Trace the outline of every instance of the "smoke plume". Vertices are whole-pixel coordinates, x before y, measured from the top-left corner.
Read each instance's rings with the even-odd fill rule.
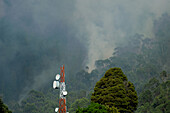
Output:
[[[126,43],[128,37],[136,33],[144,34],[147,37],[153,38],[152,29],[153,21],[164,13],[170,13],[170,0],[125,0],[78,0],[69,1],[63,0],[64,1],[55,0],[14,0],[16,1],[8,0],[0,0],[0,77],[1,75],[0,84],[0,93],[5,95],[6,100],[22,97],[25,93],[31,89],[38,89],[47,84],[51,87],[51,82],[55,74],[60,72],[59,67],[64,63],[66,67],[67,78],[71,77],[78,71],[87,65],[91,70],[95,68],[95,61],[99,59],[104,59],[110,57],[114,51],[114,48],[118,45],[122,45]]]

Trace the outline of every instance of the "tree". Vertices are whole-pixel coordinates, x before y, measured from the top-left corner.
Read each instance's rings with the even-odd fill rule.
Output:
[[[12,113],[4,103],[3,105],[3,102],[0,97],[0,113]]]
[[[110,68],[105,74],[96,84],[95,89],[94,87],[94,92],[91,97],[91,101],[97,103],[104,105],[108,105],[110,107],[116,107],[119,111],[120,112],[132,113],[137,108],[138,100],[137,93],[136,93],[134,85],[130,82],[128,80],[126,76],[127,75],[124,75],[121,69],[122,68]]]
[[[143,105],[148,102],[149,103],[151,103],[153,100],[152,92],[149,90],[145,90],[147,91],[142,92],[139,99],[140,104]]]
[[[76,113],[86,113],[84,112],[89,113],[121,113],[119,112],[118,112],[117,108],[113,107],[111,108],[107,106],[102,105],[97,103],[92,102],[87,108],[82,108],[78,107],[78,110],[77,108]]]
[[[168,79],[168,75],[166,71],[162,71],[160,74],[160,77],[163,82],[166,82]]]
[[[159,82],[156,78],[151,78],[153,79],[150,79],[148,83],[144,86],[142,91],[139,95],[139,100],[138,109],[134,112],[137,113],[146,113],[144,112],[151,113],[169,113],[170,111],[170,104],[169,97],[170,99],[169,93],[170,81],[168,80],[163,82]],[[161,77],[160,75],[160,79],[162,77],[167,77],[164,75],[166,75],[165,71],[163,71]]]
[[[154,77],[155,78],[153,78],[148,81],[150,82],[145,85],[144,86],[144,90],[150,89],[148,90],[154,91],[152,90],[159,86],[160,82],[159,84],[159,80]]]

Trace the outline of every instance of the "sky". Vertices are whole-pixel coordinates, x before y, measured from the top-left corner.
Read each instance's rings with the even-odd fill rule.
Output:
[[[0,66],[1,86],[0,94],[11,94],[14,90],[18,89],[17,93],[12,98],[13,98],[17,95],[21,96],[31,89],[38,89],[49,82],[50,80],[54,79],[55,74],[59,72],[59,67],[64,63],[66,67],[66,73],[68,78],[72,76],[77,72],[87,66],[89,67],[89,71],[95,68],[95,61],[101,59],[105,59],[111,56],[116,46],[125,44],[127,41],[127,37],[131,36],[138,33],[150,38],[154,37],[152,33],[153,21],[161,16],[162,14],[170,12],[170,0],[74,0],[70,1],[62,0],[63,1],[55,0],[0,0]],[[6,89],[2,88],[7,85]]]

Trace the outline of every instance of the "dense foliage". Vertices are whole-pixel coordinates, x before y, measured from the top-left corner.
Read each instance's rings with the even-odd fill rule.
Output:
[[[130,82],[128,80],[126,76],[125,76],[120,68],[111,68],[105,73],[104,77],[101,78],[100,81],[97,82],[95,87],[94,89],[94,93],[92,94],[91,101],[94,102],[104,105],[108,105],[110,107],[115,106],[121,113],[126,112],[131,113],[136,110],[138,102],[137,93],[136,93],[134,85]]]
[[[78,110],[77,108],[76,113],[121,113],[117,110],[118,109],[113,106],[113,107],[106,106],[96,103],[92,102],[87,108],[82,108],[78,107]]]
[[[143,113],[147,112],[154,113],[169,113],[170,111],[170,88],[169,90],[170,86],[170,75],[166,75],[163,77],[162,78],[162,73],[166,73],[164,70],[161,74],[161,79],[152,78],[148,83],[146,83],[142,91],[139,96],[139,106],[137,111],[135,112],[138,113]]]

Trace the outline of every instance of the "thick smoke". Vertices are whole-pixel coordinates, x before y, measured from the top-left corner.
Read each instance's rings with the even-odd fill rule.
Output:
[[[0,0],[0,18],[4,16],[4,8],[3,7],[4,5],[2,0]]]
[[[87,47],[88,45],[88,56],[87,63],[91,69],[94,68],[94,64],[95,60],[99,59],[103,59],[108,57],[112,55],[114,47],[118,44],[122,44],[126,43],[127,39],[126,38],[137,33],[141,33],[145,35],[147,37],[151,37],[153,36],[152,32],[153,22],[156,18],[161,16],[163,13],[168,12],[170,11],[169,9],[170,1],[168,0],[141,0],[106,0],[77,0],[75,6],[74,18],[75,27],[79,30],[77,34],[79,38],[80,37],[85,37],[88,42]]]
[[[13,1],[7,0],[1,1],[0,2],[1,9],[0,12],[1,17],[0,20],[0,74],[1,78],[0,83],[0,94],[2,94],[6,101],[7,100],[22,98],[30,89],[36,89],[40,88],[44,85],[51,87],[52,81],[54,78],[55,74],[60,72],[60,66],[65,63],[67,78],[69,78],[69,75],[73,75],[77,71],[83,68],[85,64],[83,62],[86,57],[87,51],[83,43],[76,39],[75,33],[69,31],[72,29],[71,23],[69,21],[73,12],[74,8],[74,2],[50,0],[31,0],[27,1],[19,0]]]
[[[136,33],[141,33],[148,37],[153,37],[152,31],[153,21],[164,13],[170,13],[170,1],[168,0],[115,0],[75,0],[71,1],[61,0],[63,1],[55,0],[0,0],[0,73],[1,78],[0,83],[0,93],[4,94],[6,98],[11,99],[21,96],[31,89],[38,89],[44,85],[48,84],[51,85],[50,80],[52,80],[55,74],[60,71],[59,68],[61,64],[65,64],[67,70],[66,71],[68,79],[72,75],[87,65],[89,66],[91,71],[94,68],[95,60],[107,58],[111,56],[117,44],[122,45],[128,40],[126,38]]]

